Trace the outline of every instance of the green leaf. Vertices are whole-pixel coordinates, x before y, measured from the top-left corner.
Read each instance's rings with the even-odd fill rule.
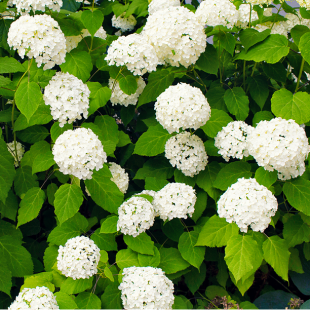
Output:
[[[239,281],[236,281],[232,273],[230,271],[230,277],[232,281],[236,286],[240,292],[243,297],[245,293],[250,287],[251,287],[254,281],[254,274],[251,274],[248,278],[244,279],[240,279]]]
[[[20,131],[16,134],[19,139],[24,142],[32,144],[39,141],[44,140],[49,134],[48,130],[44,127],[39,125],[35,125],[25,129],[25,130]]]
[[[0,21],[0,47],[8,51],[10,51],[10,48],[7,42],[8,37],[8,33],[10,26],[13,21],[9,19],[2,18]],[[12,66],[13,65],[11,69],[9,65],[6,69],[9,70],[22,70],[17,67],[15,69],[15,65],[13,62]],[[6,7],[2,7],[5,11],[7,7],[7,3],[3,2],[2,2],[1,4],[5,6]],[[1,65],[1,69],[4,62],[5,64],[5,60],[1,60],[2,64]],[[24,72],[25,71],[24,69],[20,72]],[[14,59],[15,60],[14,58],[10,58],[10,59]]]
[[[227,114],[227,113],[222,110],[212,109],[211,116],[211,118],[207,121],[205,125],[200,128],[205,132],[205,134],[213,139],[217,134],[220,130],[221,131],[223,127],[228,126],[226,125],[234,120]]]
[[[58,137],[64,132],[68,130],[73,130],[73,125],[71,124],[66,124],[62,127],[59,126],[59,122],[55,122],[52,126],[50,130],[51,138],[53,141],[54,143]]]
[[[303,268],[299,255],[299,250],[295,248],[290,248],[289,252],[290,252],[289,266],[289,270],[291,270],[297,273],[303,274],[304,272]]]
[[[224,100],[227,107],[230,113],[236,116],[236,119],[244,121],[247,117],[249,113],[249,100],[243,89],[240,87],[235,87],[231,89],[227,89],[224,96]]]
[[[23,235],[21,231],[12,224],[6,221],[2,220],[0,220],[0,237],[3,236],[8,235],[15,238],[16,239],[21,241],[23,239]]]
[[[234,223],[229,223],[223,218],[220,219],[218,215],[214,215],[209,219],[203,227],[200,233],[197,241],[196,246],[222,247],[227,245],[228,241],[239,233],[239,227]]]
[[[188,262],[183,259],[180,253],[177,249],[173,248],[165,248],[163,247],[159,249],[160,253],[161,261],[158,267],[162,269],[166,274],[171,274],[185,269],[191,265]]]
[[[112,282],[114,282],[114,279],[113,274],[109,268],[107,267],[105,267],[104,270],[104,275]]]
[[[39,151],[39,152],[35,157],[32,168],[32,174],[39,172],[48,170],[48,169],[56,163],[54,159],[54,157],[51,150],[45,151],[41,150],[43,151]]]
[[[11,292],[12,282],[12,274],[11,272],[4,261],[1,262],[0,271],[0,291],[4,292],[11,297],[10,290]]]
[[[83,193],[80,187],[74,184],[64,184],[59,187],[55,194],[54,206],[55,204],[55,213],[61,225],[67,220],[75,215],[78,211],[83,202]]]
[[[228,296],[228,295],[227,291],[223,288],[219,286],[213,285],[211,285],[207,287],[205,293],[207,297],[211,300],[215,298],[216,296],[221,297]]]
[[[120,250],[116,255],[116,262],[119,268],[121,269],[133,266],[139,267],[138,254],[130,249],[126,249],[124,250]]]
[[[169,183],[166,179],[162,179],[153,177],[146,177],[145,180],[145,190],[149,190],[158,191],[168,184]],[[178,182],[177,180],[176,182]]]
[[[307,123],[310,119],[310,110],[309,106],[310,96],[307,92],[298,92],[294,94],[287,90],[283,88],[274,93],[271,99],[271,109],[273,113],[276,117],[280,117],[287,120],[293,119],[299,124]]]
[[[134,237],[130,235],[124,235],[123,237],[124,241],[130,249],[136,252],[141,254],[154,255],[154,243],[149,236],[145,233],[141,233],[136,237]]]
[[[96,10],[90,11],[91,10],[86,10],[85,12],[84,10],[81,16],[81,20],[91,35],[94,36],[94,35],[102,25],[104,18],[104,17],[100,10]]]
[[[158,267],[158,266],[160,263],[160,255],[159,251],[156,246],[153,247],[154,255],[147,255],[138,253],[138,256],[139,266],[144,267],[149,267],[147,266],[154,267]]]
[[[216,76],[219,68],[219,62],[217,52],[215,48],[212,44],[207,44],[205,51],[202,53],[196,62],[195,65],[196,68],[210,74],[215,74]],[[213,109],[212,112],[213,114]]]
[[[88,292],[83,292],[79,294],[74,300],[77,305],[79,309],[101,309],[101,300],[95,294]],[[88,11],[85,11],[82,13],[86,12]]]
[[[224,166],[219,172],[214,183],[214,187],[218,188],[224,191],[226,191],[228,187],[237,182],[238,179],[243,177],[246,178],[250,178],[252,175],[251,168],[250,164],[245,162],[237,161],[238,162],[233,162]]]
[[[253,99],[258,105],[262,110],[269,95],[269,93],[268,84],[265,77],[261,76],[254,76],[249,78],[248,77],[249,88],[250,94]]]
[[[139,97],[139,99],[137,107],[139,107],[142,105],[152,101],[156,101],[157,97],[167,88],[171,85],[172,85],[174,78],[174,73],[171,73],[168,69],[164,69],[162,70],[158,70],[155,72],[150,73],[150,74],[148,78],[148,83]]]
[[[44,252],[44,258],[43,256],[44,266],[46,271],[53,271],[53,269],[52,268],[57,260],[58,252],[58,246],[52,245],[51,245],[47,247]]]
[[[129,17],[131,14],[135,14],[138,17],[147,15],[148,3],[148,1],[146,0],[133,0],[126,11],[125,17]]]
[[[288,249],[288,245],[286,241],[277,236],[273,236],[266,239],[263,244],[263,248],[264,258],[273,268],[276,273],[286,281],[288,281],[288,270],[290,253]]]
[[[192,232],[184,232],[179,239],[178,248],[183,258],[184,259],[199,270],[202,263],[204,259],[205,252],[205,248],[203,247],[195,247],[195,245],[198,239],[199,234],[194,231],[190,231]]]
[[[45,195],[44,191],[40,188],[39,187],[36,187],[29,189],[26,193],[20,204],[20,207],[18,213],[18,223],[17,227],[18,227],[33,220],[33,219],[37,217],[41,209],[45,199]]]
[[[310,243],[304,243],[303,248],[303,252],[305,259],[309,261],[310,259]]]
[[[286,69],[282,63],[278,63],[272,64],[263,63],[262,66],[264,73],[269,77],[277,81],[285,83],[286,79],[286,75],[287,73]]]
[[[28,122],[30,121],[31,116],[35,113],[38,108],[43,97],[40,88],[37,83],[33,82],[28,82],[30,83],[24,83],[20,85],[16,91],[15,96],[16,105],[17,107],[23,115],[27,118]]]
[[[202,190],[197,189],[196,191],[196,195],[197,199],[194,207],[195,209],[195,210],[192,216],[192,220],[195,222],[197,222],[200,217],[201,217],[207,206],[207,202],[208,196],[206,192]],[[178,182],[177,180],[176,182]]]
[[[305,33],[309,32],[309,28],[307,26],[303,25],[296,25],[291,29],[290,33],[292,38],[293,38],[294,42],[298,47],[300,40],[300,39]]]
[[[69,36],[77,36],[81,34],[81,31],[82,29],[78,23],[72,18],[71,19],[69,14],[69,18],[55,18],[55,16],[52,17],[58,22],[58,23],[62,31],[66,37]]]
[[[310,32],[306,32],[308,33],[303,34],[300,39],[299,44],[298,46],[302,56],[309,64],[310,62],[310,53],[309,49],[310,39]]]
[[[159,125],[149,127],[147,131],[141,135],[137,142],[136,143],[134,153],[135,154],[146,156],[155,156],[164,152],[165,150],[165,145],[167,141],[171,136],[166,129],[163,128],[162,125],[158,124]]]
[[[74,51],[74,50],[69,53],[66,54],[65,63],[61,64],[60,66],[62,71],[65,72],[72,74],[83,81],[85,83],[88,78],[90,77],[90,73],[93,67],[91,59],[91,57],[87,52],[83,51]]]
[[[118,216],[111,216],[107,218],[102,222],[101,227],[100,233],[110,234],[111,233],[115,233],[117,232],[117,228]]]
[[[233,56],[235,47],[235,39],[233,35],[231,33],[227,32],[219,32],[218,36],[218,40],[221,47],[225,49],[227,52]]]
[[[240,33],[239,38],[240,36],[241,43],[242,43],[247,53],[248,49],[257,43],[258,43],[266,39],[270,34],[271,30],[269,29],[263,30],[265,31],[260,32],[255,29],[251,28],[246,28],[248,29],[243,29]]]
[[[310,200],[310,181],[307,180],[299,177],[299,178],[293,180],[285,183],[283,187],[283,192],[288,200],[289,204],[299,211],[303,212],[305,214],[310,216],[310,209],[308,205],[308,204]]]
[[[77,309],[78,307],[77,305],[71,296],[63,292],[58,292],[54,293],[54,295],[56,298],[57,303],[59,307],[59,309]]]
[[[79,279],[73,280],[73,278],[69,277],[61,284],[61,292],[68,294],[77,294],[91,288],[92,287],[93,277],[92,277],[85,279]]]
[[[244,236],[239,235],[231,237],[228,241],[225,250],[225,260],[227,264],[228,268],[232,273],[236,281],[238,281],[241,279],[245,280],[259,268],[262,262],[263,258],[263,254],[261,249],[258,245],[256,241],[250,236],[242,235]]]
[[[0,211],[1,215],[3,218],[7,218],[15,222],[16,220],[17,210],[19,206],[19,204],[17,198],[14,194],[12,190],[11,189],[8,193],[8,195],[4,204],[1,200],[0,203]]]
[[[258,183],[268,188],[277,181],[277,171],[275,171],[271,172],[266,170],[262,167],[260,167],[256,170],[255,174],[255,178]]]
[[[118,214],[118,207],[122,204],[124,195],[120,191],[117,186],[114,182],[110,180],[111,174],[108,167],[104,166],[103,168],[98,171],[94,171],[93,174],[92,179],[88,180],[85,180],[85,184],[87,188],[90,193],[93,200],[101,207],[105,210],[110,211],[108,212]]]
[[[182,234],[183,234],[184,230],[184,228],[180,221],[180,219],[176,218],[172,220],[162,224],[162,230],[165,235],[170,239],[176,242],[179,242],[179,239]]]
[[[87,82],[87,85],[90,91],[91,91],[89,99],[90,100],[89,104],[89,108],[88,110],[90,116],[92,114],[100,108],[106,105],[111,96],[111,90],[107,87],[102,87],[100,83],[96,82]]]
[[[102,136],[102,137],[105,141],[107,140],[114,141],[117,145],[119,133],[118,132],[118,127],[114,118],[107,115],[102,115],[104,116],[97,116],[95,120],[95,125],[96,125],[100,128]]]
[[[131,75],[121,75],[121,76],[118,80],[120,89],[125,93],[125,94],[130,95],[134,94],[136,91],[138,86],[136,77],[135,77]]]
[[[100,228],[98,228],[91,236],[91,238],[95,243],[101,250],[110,251],[117,251],[117,244],[115,240],[115,235],[111,234],[101,234],[100,232]]]
[[[105,290],[101,297],[102,307],[104,309],[123,309],[122,305],[121,296],[121,291],[118,289],[119,283],[115,282],[113,283],[108,285]]]
[[[196,294],[195,293],[203,283],[205,281],[206,277],[206,267],[205,263],[202,263],[200,267],[200,271],[195,268],[191,268],[191,271],[188,273],[184,275],[186,285],[188,287],[192,294]]]
[[[19,61],[14,58],[5,56],[7,57],[0,57],[0,74],[6,73],[25,72],[25,69]]]
[[[44,286],[48,288],[51,292],[54,292],[55,288],[55,287],[51,282],[53,279],[53,273],[51,272],[44,272],[34,275],[25,277],[25,279],[24,283],[21,287],[21,291],[22,290],[25,288],[35,288],[38,286]]]
[[[271,112],[267,111],[262,111],[255,113],[255,114],[252,121],[252,126],[256,127],[256,126],[260,121],[264,120],[268,120],[268,121],[274,118],[274,116]]]

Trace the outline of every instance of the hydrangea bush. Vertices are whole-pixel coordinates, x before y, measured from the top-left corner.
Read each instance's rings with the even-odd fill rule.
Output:
[[[1,98],[0,165],[0,308],[21,309],[119,309],[300,308],[309,308],[310,246],[310,175],[309,171],[310,99],[310,1],[297,1],[301,7],[294,8],[291,2],[276,0],[192,0],[190,4],[177,0],[87,0],[5,0],[0,2],[0,94]]]

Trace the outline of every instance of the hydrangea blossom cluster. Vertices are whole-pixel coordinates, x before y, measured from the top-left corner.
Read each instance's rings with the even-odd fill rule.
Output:
[[[208,162],[208,157],[202,140],[196,135],[192,135],[188,132],[183,132],[176,135],[167,140],[165,147],[165,157],[169,160],[171,165],[182,171],[183,174],[187,176],[192,177],[197,174],[204,169]]]
[[[279,21],[279,22],[272,23],[274,22],[268,22],[261,24],[256,25],[254,28],[260,32],[261,32],[267,29],[271,29],[271,34],[280,34],[285,36],[288,37],[288,33],[289,29],[288,30],[289,25],[288,25],[287,21]]]
[[[191,86],[185,83],[179,83],[179,84],[168,87],[165,91],[158,96],[155,104],[156,118],[161,125],[170,133],[177,132],[182,128],[183,129],[194,128],[195,130],[204,125],[209,119],[211,115],[211,110],[207,100],[199,88]]]
[[[83,180],[92,178],[92,170],[96,169],[97,171],[102,168],[104,163],[107,162],[107,156],[103,149],[103,147],[97,135],[95,135],[91,129],[82,128],[78,128],[75,130],[67,130],[57,138],[52,151],[56,163],[58,164],[60,172],[71,175]]]
[[[176,7],[181,5],[180,2],[180,0],[151,0],[151,1],[148,6],[148,10],[149,14],[150,15],[156,12],[166,8],[169,7],[174,6]]]
[[[152,226],[154,222],[155,215],[153,206],[146,198],[140,197],[135,196],[130,198],[130,199],[126,201],[119,207],[118,212],[119,218],[117,224],[117,230],[119,230],[124,234],[132,235],[134,237],[138,236],[140,233],[144,232]]]
[[[24,288],[18,295],[15,300],[8,309],[9,310],[32,309],[32,310],[37,309],[60,309],[57,303],[56,298],[53,294],[47,287],[43,286],[41,287],[37,286],[36,288]]]
[[[16,7],[17,13],[23,14],[27,14],[28,13],[32,10],[33,12],[38,11],[42,11],[44,12],[46,7],[50,9],[51,10],[57,11],[59,12],[63,4],[63,0],[43,0],[45,1],[39,0],[13,0],[11,1],[10,2],[10,6],[11,6],[15,5]]]
[[[230,157],[240,159],[249,156],[247,138],[248,134],[253,131],[253,127],[249,125],[242,121],[233,121],[235,122],[230,122],[227,126],[223,127],[221,131],[220,130],[215,138],[215,142],[214,145],[219,149],[218,153],[228,162]]]
[[[79,121],[82,117],[82,113],[84,118],[88,117],[89,100],[90,92],[87,85],[83,83],[80,79],[68,73],[61,72],[57,72],[52,78],[47,86],[46,86],[43,98],[45,102],[45,104],[50,106],[52,116],[54,120],[59,120],[59,126],[62,127],[68,122],[70,124],[78,119]]]
[[[177,67],[181,64],[186,68],[197,61],[201,53],[205,52],[206,44],[206,36],[203,25],[199,23],[195,14],[184,7],[180,6],[177,7],[171,6],[148,16],[146,24],[141,33],[155,49],[157,55],[159,60],[159,64],[164,64],[166,63]]]
[[[134,105],[138,102],[138,98],[143,91],[146,85],[146,84],[143,79],[139,76],[137,79],[137,87],[138,85],[136,92],[133,94],[129,95],[125,93],[120,89],[119,82],[111,78],[109,80],[109,87],[112,91],[112,94],[110,100],[112,104],[112,106],[119,104],[128,107],[128,105]]]
[[[135,75],[142,75],[147,72],[155,71],[158,63],[158,59],[155,52],[154,48],[140,35],[135,33],[127,36],[120,36],[117,40],[113,41],[108,50],[107,55],[105,59],[109,65],[124,66],[124,65]]]
[[[18,167],[21,160],[25,152],[24,146],[19,142],[16,142],[17,159],[16,157],[14,141],[13,142],[7,143],[7,147],[10,153],[14,158],[14,163],[15,167]]]
[[[124,13],[123,13],[117,17],[114,15],[112,18],[112,26],[115,28],[121,29],[122,32],[129,31],[133,30],[137,22],[134,16],[132,15],[125,17],[126,13],[125,11]]]
[[[252,155],[260,166],[264,167],[265,170],[272,171],[277,170],[279,179],[285,180],[297,177],[303,174],[305,170],[305,164],[304,162],[308,155],[309,151],[309,146],[307,137],[304,129],[297,124],[294,120],[287,120],[280,118],[276,118],[269,121],[263,121],[259,122],[255,129],[247,136],[248,144],[248,148],[250,155]]]
[[[296,0],[298,4],[302,7],[305,7],[308,11],[310,8],[310,0]]]
[[[261,185],[254,179],[248,179],[240,178],[237,182],[230,186],[220,198],[218,202],[218,213],[221,218],[225,218],[228,223],[236,222],[241,232],[247,232],[249,225],[253,231],[259,231],[263,232],[268,226],[271,220],[271,217],[274,216],[278,208],[277,200],[273,194],[265,186]]]
[[[194,207],[197,198],[194,189],[190,186],[183,183],[169,183],[154,195],[153,205],[156,213],[163,220],[171,220],[174,218],[182,218],[186,219],[188,215],[191,216],[194,212]]]
[[[9,46],[16,50],[22,59],[26,55],[30,58],[34,57],[39,68],[43,62],[44,65],[43,70],[50,69],[55,65],[59,65],[65,62],[66,50],[66,44],[65,37],[58,24],[52,17],[45,15],[38,15],[32,16],[26,15],[22,16],[11,24],[8,34],[8,42]]]
[[[251,11],[251,6],[248,4],[241,4],[237,12],[238,12],[238,22],[234,25],[241,27],[239,28],[244,28],[248,25],[250,21],[250,16],[251,18],[251,22],[252,22],[258,19],[258,15],[256,11],[253,10],[253,7]]]
[[[93,240],[87,237],[83,236],[80,236],[69,239],[64,246],[59,246],[57,260],[57,267],[59,271],[67,277],[73,278],[74,280],[79,279],[85,279],[90,277],[97,273],[97,268],[100,258],[100,250]]]
[[[166,277],[164,272],[160,268],[148,267],[134,267],[124,268],[123,273],[122,281],[118,288],[121,290],[121,296],[123,305],[125,309],[171,309],[174,302],[174,286],[172,281]]]
[[[128,188],[129,184],[129,178],[128,173],[125,172],[125,169],[124,169],[119,165],[113,162],[111,162],[109,168],[109,169],[112,174],[111,182],[112,180],[118,187],[121,192],[125,194]]]

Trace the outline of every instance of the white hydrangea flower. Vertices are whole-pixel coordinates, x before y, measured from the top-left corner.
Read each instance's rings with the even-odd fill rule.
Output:
[[[195,14],[184,7],[180,6],[178,7],[172,6],[156,12],[148,16],[146,24],[141,33],[155,49],[157,55],[159,60],[159,64],[167,64],[178,67],[181,65],[187,68],[189,66],[195,63],[201,54],[205,51],[206,45],[206,36],[203,25],[199,23]]]
[[[138,98],[141,94],[145,88],[146,84],[140,75],[137,79],[137,87],[138,85],[136,92],[133,94],[129,95],[125,93],[120,89],[119,82],[111,78],[109,80],[109,87],[112,91],[112,94],[110,100],[112,104],[112,106],[119,104],[128,107],[128,105],[136,105]]]
[[[226,126],[222,128],[222,130],[218,132],[217,136],[215,137],[215,141],[214,145],[219,149],[218,153],[228,162],[230,157],[240,159],[249,156],[247,141],[247,136],[253,129],[253,127],[249,125],[242,121],[233,121]]]
[[[92,178],[92,170],[96,169],[97,171],[102,168],[104,163],[107,162],[107,156],[103,149],[103,147],[97,135],[95,135],[91,129],[82,128],[78,128],[74,130],[68,130],[63,133],[57,138],[52,151],[55,161],[59,167],[60,173],[72,175],[83,180]]]
[[[85,120],[88,116],[89,101],[90,91],[87,85],[85,84],[79,79],[73,75],[68,73],[58,72],[52,78],[47,86],[46,86],[43,97],[45,104],[50,106],[52,116],[54,120],[59,120],[59,126],[62,127],[67,123],[71,124],[74,121],[82,119],[82,113]]]
[[[116,40],[112,42],[108,49],[107,55],[105,59],[109,65],[124,66],[124,65],[135,75],[142,75],[148,72],[155,71],[158,63],[158,59],[156,55],[155,50],[146,40],[143,36],[135,33],[127,36],[121,36]]]
[[[209,119],[211,115],[211,110],[207,100],[200,89],[185,83],[179,83],[179,84],[168,87],[165,91],[158,96],[155,104],[156,118],[159,123],[170,133],[177,132],[182,128],[183,129],[194,128],[195,130],[204,125]]]
[[[44,70],[53,68],[55,65],[59,65],[65,62],[66,50],[66,44],[65,37],[58,24],[51,16],[43,14],[45,15],[38,15],[32,16],[26,15],[22,16],[11,24],[9,29],[7,41],[10,47],[17,51],[20,57],[23,58],[26,54],[28,58],[35,58],[38,67],[40,67],[42,63],[45,64],[43,68]]]
[[[84,279],[89,278],[97,273],[97,268],[100,258],[100,250],[93,240],[87,237],[83,236],[80,236],[69,239],[64,246],[59,246],[57,260],[57,267],[60,272],[67,277],[73,278],[74,280],[79,279]]]
[[[296,0],[298,4],[302,7],[306,8],[308,11],[310,8],[310,0]]]
[[[251,6],[248,4],[241,4],[237,12],[238,12],[238,20],[236,24],[235,22],[235,25],[241,28],[246,28],[250,21],[250,16],[251,18],[251,22],[252,22],[258,19],[258,15],[256,11],[253,10],[253,6],[251,11]]]
[[[112,21],[112,26],[115,28],[121,29],[122,32],[129,31],[133,30],[137,22],[134,16],[132,15],[128,16],[130,17],[125,17],[126,12],[123,13],[117,17],[114,15],[113,14]]]
[[[204,26],[206,25],[211,26],[216,26],[221,25],[225,26],[229,28],[233,28],[234,24],[237,23],[239,15],[237,10],[234,4],[228,0],[203,0],[200,4],[195,13],[196,16],[199,23]]]
[[[309,27],[310,27],[310,21],[309,19],[305,19],[301,16],[299,11],[297,11],[297,15],[289,13],[285,15],[285,18],[287,18],[286,25],[287,23],[287,31],[290,32],[293,27],[297,25],[303,25]]]
[[[174,6],[176,7],[181,6],[180,0],[151,0],[151,1],[148,6],[148,9],[149,15],[153,14],[158,11],[162,10],[168,7]]]
[[[63,0],[43,0],[45,1],[39,0],[11,0],[9,5],[11,6],[15,5],[17,10],[17,13],[23,14],[27,14],[32,10],[35,14],[35,11],[45,11],[46,7],[51,10],[60,12],[60,8],[61,8],[63,4]]]
[[[43,286],[41,287],[37,286],[36,288],[24,288],[18,295],[15,300],[8,309],[9,310],[32,309],[30,310],[49,309],[60,309],[57,303],[56,298],[53,294],[47,287]]]
[[[7,147],[10,153],[14,158],[14,163],[15,167],[18,167],[21,160],[25,152],[24,146],[19,142],[16,142],[17,159],[16,157],[14,141],[13,142],[7,143]]]
[[[170,183],[160,190],[161,191],[156,192],[153,202],[154,207],[156,214],[164,221],[168,219],[169,221],[175,218],[182,218],[186,219],[189,214],[190,218],[194,212],[194,208],[197,198],[194,189],[190,186],[183,183]]]
[[[228,223],[236,222],[241,232],[247,232],[249,225],[253,231],[259,231],[263,232],[268,226],[271,220],[271,217],[274,216],[278,208],[277,198],[265,186],[261,185],[253,178],[249,179],[239,178],[237,182],[230,186],[218,201],[218,213],[221,218],[225,218]]]
[[[118,288],[121,290],[121,296],[123,305],[125,309],[171,309],[174,302],[174,286],[172,281],[166,277],[164,272],[160,268],[148,267],[134,267],[123,268],[122,281]]]
[[[279,21],[279,22],[272,23],[274,22],[268,22],[261,24],[256,25],[254,28],[260,32],[261,32],[267,29],[271,29],[271,34],[280,34],[285,36],[288,37],[288,31],[289,23],[288,25],[287,21]]]
[[[133,196],[128,200],[122,203],[118,210],[119,218],[117,224],[117,230],[123,232],[121,233],[131,235],[134,237],[138,236],[139,234],[144,232],[152,226],[154,222],[155,216],[153,205],[146,199],[142,197]]]
[[[125,172],[125,169],[124,169],[119,165],[113,162],[111,162],[109,168],[109,169],[112,174],[111,182],[112,180],[118,187],[121,192],[125,194],[128,188],[129,184],[129,178],[128,173]]]
[[[277,170],[279,179],[285,180],[298,177],[305,172],[305,164],[304,162],[308,155],[309,149],[308,139],[303,128],[298,125],[294,120],[287,120],[280,118],[276,118],[269,121],[261,121],[247,137],[249,154],[254,157],[258,165],[264,167],[265,170],[272,171]]]
[[[196,135],[192,135],[188,132],[183,132],[168,139],[165,145],[165,157],[169,160],[171,165],[182,171],[183,174],[190,177],[197,175],[200,171],[204,170],[208,162],[208,157],[202,140]]]

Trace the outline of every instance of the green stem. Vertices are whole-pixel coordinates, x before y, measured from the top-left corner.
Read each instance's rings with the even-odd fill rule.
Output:
[[[5,124],[5,128],[6,142],[8,143],[9,142],[8,139],[8,126],[6,122]],[[4,111],[5,104],[4,103],[4,99],[2,96],[2,110]]]
[[[297,84],[295,89],[295,93],[296,93],[299,87],[299,85],[301,77],[303,70],[303,69],[305,62],[304,58],[303,57],[302,61],[298,77]]]
[[[246,71],[246,60],[244,60],[243,69],[243,87],[245,90],[245,85]]]

